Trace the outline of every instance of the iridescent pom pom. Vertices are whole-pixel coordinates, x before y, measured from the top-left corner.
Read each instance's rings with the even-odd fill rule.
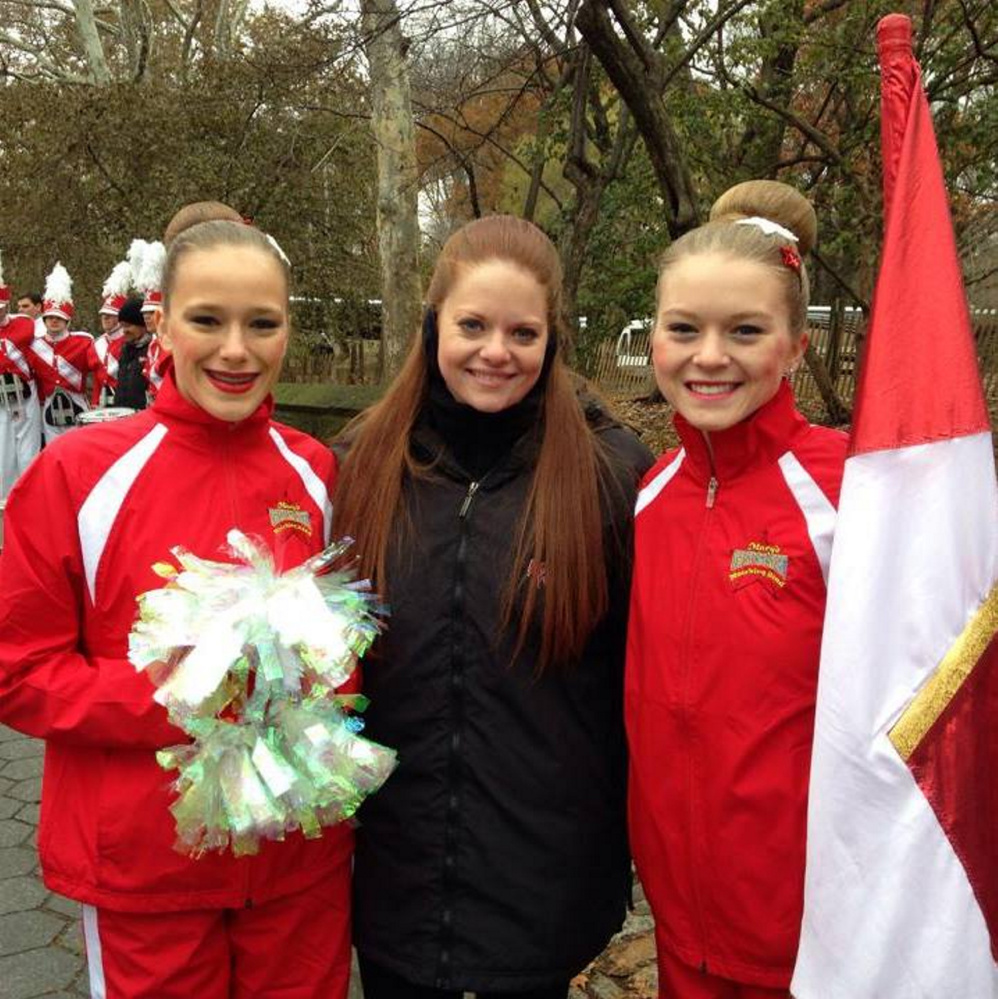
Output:
[[[356,716],[368,703],[361,695],[337,694],[379,632],[384,611],[367,585],[331,567],[349,547],[350,541],[336,543],[293,570],[277,573],[269,550],[234,529],[226,537],[238,564],[207,561],[179,548],[172,550],[180,570],[166,562],[153,567],[168,584],[139,597],[140,616],[129,638],[129,658],[138,670],[146,670],[156,687],[155,700],[166,707],[171,721],[189,735],[193,742],[161,750],[156,756],[163,769],[175,771],[177,848],[193,856],[230,847],[237,856],[258,851],[260,839],[280,839],[296,829],[311,837],[320,836],[322,828],[351,817],[367,795],[378,789],[395,767],[395,752],[361,737],[363,722]]]

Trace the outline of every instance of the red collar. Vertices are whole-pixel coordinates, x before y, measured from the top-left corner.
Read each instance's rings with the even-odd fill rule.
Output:
[[[171,424],[179,424],[212,437],[220,436],[231,440],[234,435],[240,438],[257,436],[267,432],[274,405],[273,396],[269,394],[256,410],[246,419],[236,422],[221,420],[182,396],[176,384],[174,371],[172,367],[167,371],[152,408],[156,415]]]
[[[686,452],[691,472],[705,483],[713,476],[723,483],[754,470],[775,463],[809,428],[809,423],[796,409],[789,381],[783,380],[774,397],[745,419],[729,428],[707,434],[697,429],[678,413],[674,416],[674,423]]]

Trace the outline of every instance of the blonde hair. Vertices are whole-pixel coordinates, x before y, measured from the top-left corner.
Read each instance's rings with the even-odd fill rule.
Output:
[[[723,193],[712,206],[709,221],[679,238],[667,248],[660,259],[656,298],[660,292],[664,275],[679,260],[689,256],[711,253],[721,253],[737,259],[755,261],[771,267],[779,276],[784,289],[791,331],[797,337],[805,330],[810,293],[809,282],[805,259],[815,245],[817,234],[817,218],[811,202],[796,189],[784,183],[768,180],[754,180],[737,184]],[[795,242],[776,232],[767,232],[761,226],[735,224],[747,218],[761,218],[777,224],[790,231],[797,238]],[[799,272],[787,264],[781,250],[795,249],[801,259]]]

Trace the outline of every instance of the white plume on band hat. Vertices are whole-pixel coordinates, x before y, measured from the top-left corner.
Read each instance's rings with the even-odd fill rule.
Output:
[[[160,241],[148,242],[136,240],[144,244],[135,271],[135,287],[145,297],[142,308],[143,312],[159,310],[162,306],[162,284],[167,252],[164,244]]]
[[[68,322],[72,320],[74,309],[72,298],[72,280],[67,270],[61,263],[57,262],[46,279],[43,301],[42,317],[55,316],[64,319]]]
[[[141,263],[148,243],[145,239],[135,238],[131,243],[127,252],[126,259],[130,267],[133,277],[133,282],[137,282],[139,273],[141,269]]]
[[[102,291],[102,303],[98,313],[116,315],[124,303],[133,282],[132,268],[127,260],[123,260],[115,265],[105,282]]]

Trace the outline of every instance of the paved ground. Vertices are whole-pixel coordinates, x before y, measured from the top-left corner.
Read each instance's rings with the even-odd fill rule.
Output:
[[[658,995],[658,982],[655,955],[653,920],[640,887],[636,885],[634,910],[629,916],[620,934],[614,938],[601,956],[573,984],[569,999],[655,999]]]
[[[35,846],[43,745],[0,725],[0,999],[78,999],[90,996],[79,919],[79,905],[46,891],[38,876]],[[575,981],[571,999],[655,999],[656,989],[651,921],[645,903],[639,894],[637,907],[624,929],[594,966]],[[356,980],[351,990],[351,999],[363,999]]]
[[[77,905],[45,890],[37,876],[35,844],[42,761],[42,745],[0,725],[0,999],[22,999],[88,996]]]

